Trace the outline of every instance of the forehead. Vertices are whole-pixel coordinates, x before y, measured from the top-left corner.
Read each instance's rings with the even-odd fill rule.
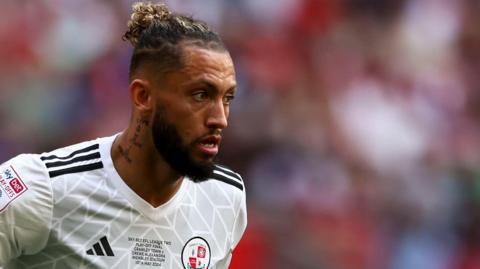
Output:
[[[206,49],[194,46],[186,46],[183,51],[183,66],[178,72],[190,79],[202,79],[215,80],[215,82],[235,83],[235,72],[233,62],[228,52],[226,51],[221,51]]]

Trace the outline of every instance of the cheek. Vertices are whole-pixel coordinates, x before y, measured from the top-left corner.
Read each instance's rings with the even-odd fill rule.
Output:
[[[230,106],[226,106],[225,109],[225,117],[228,119],[229,118]]]
[[[204,135],[204,125],[206,110],[201,108],[196,107],[187,103],[175,106],[167,106],[166,109],[167,113],[166,114],[167,120],[175,126],[184,144],[188,145],[189,144],[193,143],[203,135]]]
[[[199,124],[200,126],[198,119],[197,119],[191,115],[178,120],[177,123],[177,129],[184,142],[184,143],[189,144],[193,142],[197,139],[198,139],[199,131]]]

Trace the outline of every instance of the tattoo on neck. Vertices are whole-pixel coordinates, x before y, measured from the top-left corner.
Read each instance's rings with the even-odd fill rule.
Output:
[[[138,118],[137,123],[133,137],[129,139],[130,144],[129,144],[127,148],[125,148],[120,145],[119,147],[119,151],[120,153],[125,159],[128,163],[132,163],[132,160],[130,156],[130,152],[133,146],[140,148],[144,147],[143,146],[143,145],[138,139],[144,126],[148,126],[149,124],[148,120],[143,119],[139,119]]]
[[[130,157],[129,158],[130,146],[128,149],[124,149],[120,144],[119,149],[120,153],[125,159],[128,163],[132,163],[132,161]]]

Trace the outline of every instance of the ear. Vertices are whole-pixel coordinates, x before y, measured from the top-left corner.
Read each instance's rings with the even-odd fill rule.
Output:
[[[153,105],[153,100],[151,86],[149,82],[145,80],[139,79],[134,79],[130,84],[130,90],[134,109],[138,111],[142,114],[148,113],[152,111]]]

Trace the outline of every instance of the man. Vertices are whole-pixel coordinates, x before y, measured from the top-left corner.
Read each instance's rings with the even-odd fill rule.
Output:
[[[232,60],[219,37],[204,23],[185,16],[171,13],[164,4],[137,3],[133,7],[133,12],[125,38],[133,44],[134,48],[130,69],[130,88],[133,110],[130,125],[120,134],[74,145],[39,155],[25,154],[18,156],[0,166],[0,266],[11,268],[228,268],[232,252],[246,228],[246,211],[244,185],[240,176],[227,168],[214,164],[221,140],[221,132],[227,125],[230,103],[235,94],[235,74]]]

